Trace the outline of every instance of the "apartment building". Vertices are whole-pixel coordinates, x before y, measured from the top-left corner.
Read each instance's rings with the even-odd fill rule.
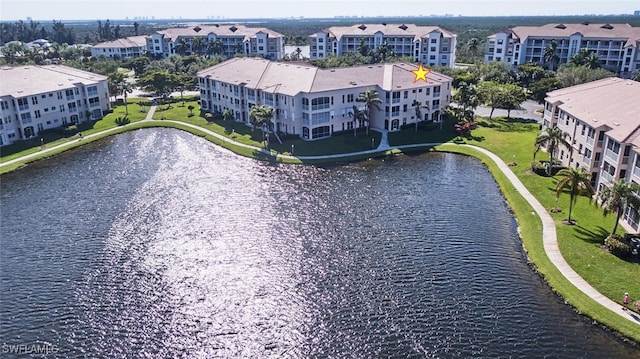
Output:
[[[309,36],[310,52],[310,59],[324,58],[330,55],[337,56],[357,52],[362,44],[373,50],[385,44],[399,57],[411,57],[416,61],[432,66],[444,66],[453,67],[455,63],[455,55],[457,35],[438,26],[419,26],[412,24],[363,24],[359,25],[331,27]]]
[[[602,67],[615,73],[622,78],[629,78],[635,71],[640,70],[640,27],[634,27],[628,24],[597,24],[584,22],[576,24],[549,24],[541,26],[519,26],[488,36],[486,40],[484,62],[503,61],[515,66],[529,62],[532,62],[549,67],[570,62],[571,58],[581,49],[586,49],[596,54]],[[556,45],[557,63],[553,64],[545,62],[545,50],[553,41]]]
[[[285,37],[281,34],[266,28],[249,27],[240,25],[223,24],[225,25],[199,25],[173,28],[157,31],[146,37],[148,54],[164,58],[181,51],[187,54],[220,54],[229,58],[239,54],[250,56],[259,56],[267,59],[276,60],[282,59],[284,55]]]
[[[640,184],[640,82],[618,78],[608,78],[551,92],[545,100],[544,120],[543,127],[557,127],[570,135],[566,138],[572,146],[571,152],[564,148],[558,149],[558,157],[564,165],[574,167],[585,166],[591,174],[591,181],[597,191],[621,178]],[[639,231],[639,218],[629,210],[624,216],[624,223],[635,231]]]
[[[416,75],[410,71],[418,69],[416,65],[403,63],[378,64],[344,68],[320,69],[306,63],[274,62],[257,58],[235,58],[198,72],[201,97],[201,108],[208,112],[223,112],[230,108],[236,121],[248,123],[250,109],[255,105],[264,105],[276,109],[272,122],[274,130],[281,133],[298,135],[307,141],[331,136],[337,132],[352,130],[366,125],[353,120],[353,106],[364,111],[364,105],[356,100],[360,94],[369,89],[377,91],[382,103],[379,110],[373,107],[370,128],[398,131],[401,126],[426,120],[439,121],[440,110],[449,104],[451,99],[451,78],[432,71],[427,76],[427,81],[415,81]],[[416,100],[430,107],[421,109],[421,118],[417,118],[414,104]]]
[[[124,38],[106,42],[99,43],[91,47],[91,56],[96,57],[103,56],[111,60],[119,60],[123,61],[128,60],[142,56],[147,52],[147,43],[146,36],[142,35],[140,36],[136,36]]]
[[[7,145],[19,140],[28,139],[38,135],[42,131],[66,125],[100,119],[110,110],[109,96],[106,76],[96,74],[61,65],[50,65],[44,66],[28,65],[17,67],[4,67],[0,68],[0,138],[0,146]]]

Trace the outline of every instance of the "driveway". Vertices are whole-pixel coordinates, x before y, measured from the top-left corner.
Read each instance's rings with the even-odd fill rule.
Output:
[[[521,106],[521,110],[511,110],[511,118],[519,118],[533,120],[542,123],[542,114],[543,106],[532,100],[526,100]],[[479,116],[488,117],[491,111],[489,107],[481,106],[476,109],[475,114]],[[495,109],[493,113],[493,117],[502,116],[507,117],[507,110]],[[541,112],[535,112],[539,110]]]

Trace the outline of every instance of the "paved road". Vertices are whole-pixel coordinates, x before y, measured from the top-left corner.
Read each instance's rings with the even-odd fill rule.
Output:
[[[535,112],[538,110],[542,110],[543,106],[534,101],[528,100],[521,105],[522,110],[511,110],[511,118],[519,118],[535,120],[542,123],[542,113]],[[491,111],[490,107],[481,106],[476,109],[475,114],[481,116],[488,117]],[[495,109],[493,113],[493,117],[502,116],[506,117],[508,111],[500,109]]]

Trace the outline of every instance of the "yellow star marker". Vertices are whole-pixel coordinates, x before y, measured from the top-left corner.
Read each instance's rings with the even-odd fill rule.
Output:
[[[423,81],[428,82],[426,77],[429,72],[430,74],[431,70],[425,69],[424,69],[422,64],[423,63],[419,64],[419,68],[416,70],[411,70],[411,72],[415,74],[416,77],[415,78],[414,83],[420,80],[425,80]]]

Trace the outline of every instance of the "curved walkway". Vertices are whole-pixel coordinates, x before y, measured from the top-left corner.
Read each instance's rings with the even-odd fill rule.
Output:
[[[635,312],[623,310],[621,305],[604,296],[583,279],[579,274],[572,269],[562,256],[557,241],[555,222],[546,209],[528,190],[503,160],[493,153],[485,149],[475,146],[463,144],[439,143],[426,143],[412,145],[394,146],[393,148],[402,149],[429,146],[463,146],[472,148],[486,155],[493,160],[518,191],[530,204],[541,219],[543,227],[543,244],[546,255],[565,278],[577,288],[596,302],[617,314],[635,323],[640,325],[640,317]],[[305,160],[341,158],[356,155],[375,154],[392,148],[388,143],[386,131],[382,131],[381,143],[376,149],[346,154],[340,154],[321,156],[292,156],[276,154],[275,158],[301,159]],[[239,143],[219,134],[199,126],[177,121],[165,120],[162,122],[169,122],[191,127],[215,137],[225,142],[233,143],[233,145],[255,150],[274,157],[270,151],[254,146]],[[38,152],[9,161],[1,163],[0,167],[37,156],[60,147],[69,146],[69,141],[67,143],[44,149]],[[151,120],[157,106],[150,106],[145,121]],[[113,131],[118,128],[114,128],[83,137],[87,139]]]

